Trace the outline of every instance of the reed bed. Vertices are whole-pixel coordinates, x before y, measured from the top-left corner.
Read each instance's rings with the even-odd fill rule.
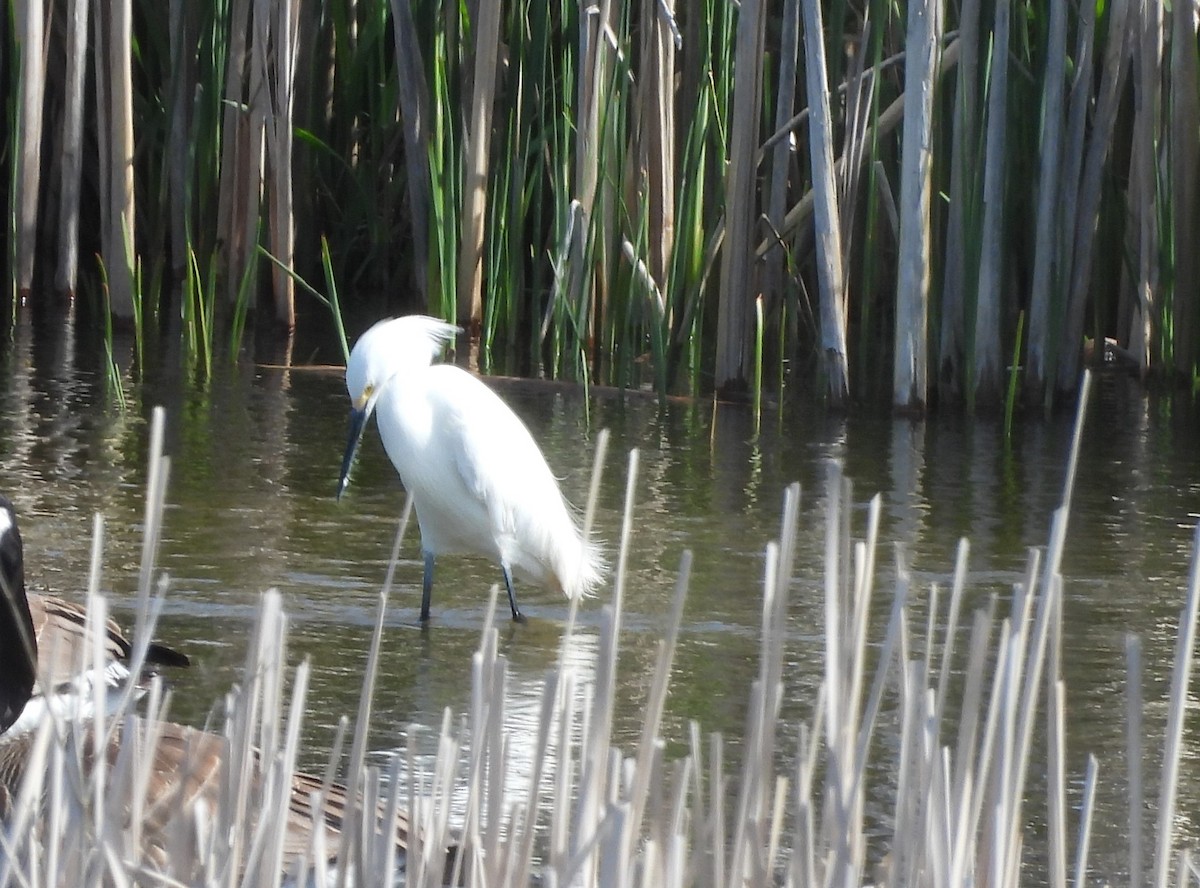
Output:
[[[1091,757],[1084,775],[1069,773],[1062,673],[1062,597],[1069,580],[1061,574],[1080,422],[1047,546],[1030,552],[1026,574],[1007,597],[966,613],[969,544],[960,544],[950,589],[919,589],[898,551],[892,588],[878,588],[881,499],[871,500],[859,537],[852,535],[850,482],[832,465],[826,481],[823,674],[808,723],[783,725],[779,706],[789,681],[785,648],[800,495],[798,485],[785,490],[779,539],[766,544],[759,674],[746,691],[747,719],[737,769],[726,766],[729,738],[705,734],[694,721],[686,738],[661,735],[692,559],[684,553],[635,745],[622,749],[613,742],[625,575],[638,482],[638,454],[631,452],[612,598],[601,606],[595,671],[582,670],[567,657],[578,605],[572,603],[558,662],[544,676],[539,718],[528,736],[514,737],[506,713],[508,665],[498,651],[496,588],[469,672],[472,691],[468,711],[444,714],[433,757],[423,756],[412,741],[368,767],[366,741],[391,570],[383,587],[358,714],[330,751],[323,786],[340,773],[357,794],[343,815],[339,872],[325,873],[320,837],[307,854],[316,884],[395,884],[388,823],[405,814],[410,828],[402,878],[408,885],[841,885],[1088,884],[1115,874],[1092,869],[1092,840],[1102,764]],[[106,768],[85,768],[78,724],[47,722],[0,838],[0,885],[281,885],[279,819],[271,816],[292,783],[310,665],[289,666],[282,599],[266,594],[239,682],[219,706],[229,772],[259,779],[228,782],[214,809],[188,805],[169,812],[166,852],[153,857],[143,849],[138,801],[149,777],[132,753]],[[1189,884],[1193,870],[1176,837],[1175,801],[1200,595],[1200,533],[1179,618],[1171,687],[1165,700],[1143,700],[1137,640],[1129,639],[1129,817],[1126,871],[1132,884]],[[166,489],[166,460],[153,458],[136,634],[140,657],[170,584],[153,569]],[[143,704],[127,697],[123,713],[90,725],[101,736],[120,731],[128,751],[151,741],[171,695],[156,681]],[[1144,707],[1167,708],[1157,799],[1144,800]],[[98,520],[89,606],[102,625],[105,601],[95,594],[102,530]],[[532,773],[514,780],[513,755],[518,746],[531,749]],[[1141,811],[1147,800],[1157,812],[1153,834],[1143,835]],[[668,760],[666,740],[683,741],[688,754]],[[917,626],[911,610],[923,595],[929,619]],[[1033,760],[1045,761],[1045,780],[1030,777]],[[151,448],[160,454],[160,424]]]
[[[797,0],[730,0],[473,4],[297,0],[281,5],[235,0],[211,4],[17,2],[0,22],[0,77],[12,101],[0,163],[9,221],[8,275],[13,293],[38,300],[51,291],[96,293],[96,253],[107,268],[110,312],[157,332],[182,304],[189,265],[209,269],[218,313],[244,318],[246,304],[271,301],[273,324],[327,326],[328,317],[278,265],[254,262],[260,246],[307,281],[321,279],[319,242],[326,237],[347,310],[363,316],[421,309],[467,326],[479,366],[628,387],[750,397],[753,389],[802,383],[835,406],[874,395],[913,412],[932,404],[989,410],[1015,398],[1044,409],[1075,393],[1082,360],[1193,383],[1197,376],[1195,181],[1200,160],[1200,90],[1196,18],[1158,3],[1084,3]],[[238,356],[245,326],[237,319],[221,325],[221,351]],[[766,352],[755,354],[760,297]]]

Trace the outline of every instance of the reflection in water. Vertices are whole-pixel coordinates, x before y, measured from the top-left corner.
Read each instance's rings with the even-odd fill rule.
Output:
[[[311,658],[307,765],[321,765],[340,717],[355,713],[376,603],[403,495],[375,434],[367,436],[346,504],[333,499],[346,419],[343,384],[338,374],[218,365],[206,391],[164,372],[150,385],[126,379],[131,401],[124,415],[112,407],[93,356],[78,357],[70,322],[56,339],[23,320],[0,350],[0,485],[22,512],[31,585],[70,596],[80,591],[87,569],[91,515],[99,510],[108,523],[103,582],[118,615],[127,614],[137,581],[148,412],[156,402],[167,405],[172,476],[159,564],[172,578],[161,637],[193,655],[197,667],[176,682],[173,717],[198,724],[208,718],[241,661],[260,593],[279,587],[292,620],[290,659]],[[860,505],[878,491],[883,497],[882,541],[903,543],[917,583],[911,625],[922,626],[930,582],[947,588],[959,537],[972,539],[966,615],[998,593],[1003,610],[1030,547],[1042,545],[1059,498],[1070,420],[1026,419],[1006,447],[997,422],[946,417],[925,423],[871,417],[829,417],[797,406],[764,421],[758,438],[746,409],[674,402],[665,411],[635,395],[596,394],[590,429],[578,396],[562,388],[495,384],[532,428],[570,499],[580,504],[589,479],[592,429],[607,426],[615,436],[599,506],[598,533],[614,555],[625,482],[624,452],[638,446],[641,458],[620,662],[616,742],[629,752],[635,744],[681,552],[695,551],[693,576],[663,731],[670,757],[686,750],[690,721],[724,735],[732,772],[757,664],[764,544],[777,534],[783,491],[792,480],[802,482],[801,530],[788,624],[783,720],[793,726],[810,717],[820,676],[825,480],[828,459],[842,460]],[[1157,758],[1175,627],[1185,579],[1191,531],[1200,511],[1200,450],[1193,404],[1144,395],[1125,379],[1101,378],[1085,437],[1065,562],[1064,651],[1073,775],[1082,775],[1087,752],[1097,753],[1106,782],[1101,838],[1123,846],[1122,705],[1125,633],[1136,632],[1145,643],[1148,776]],[[469,707],[470,665],[497,570],[485,560],[446,557],[439,565],[439,607],[427,634],[417,624],[421,570],[415,528],[403,551],[387,616],[371,746],[382,753],[405,748],[413,724],[416,753],[426,756],[447,709],[455,719]],[[568,607],[561,598],[529,587],[522,601],[531,619],[527,626],[501,625],[513,787],[529,780],[544,677],[555,662]],[[602,599],[584,602],[570,650],[580,694],[592,683]],[[1180,821],[1193,837],[1200,805],[1196,737],[1189,734],[1181,790]],[[880,551],[876,629],[886,618],[893,562],[886,544]],[[795,739],[778,744],[783,768],[795,753]],[[890,815],[887,798],[870,802],[881,822]],[[853,532],[862,535],[866,510],[852,510]]]

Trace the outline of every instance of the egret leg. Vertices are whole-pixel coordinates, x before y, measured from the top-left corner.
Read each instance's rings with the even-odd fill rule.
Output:
[[[431,552],[423,552],[424,564],[421,611],[420,616],[420,622],[427,623],[430,618],[430,607],[435,555]]]
[[[510,569],[507,564],[501,564],[502,571],[506,587],[513,619],[514,621],[523,623],[527,620],[519,610],[516,602],[513,582]]]

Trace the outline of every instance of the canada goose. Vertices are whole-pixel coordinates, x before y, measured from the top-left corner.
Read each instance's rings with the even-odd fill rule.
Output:
[[[0,816],[6,816],[21,787],[44,706],[35,720],[22,712],[40,695],[41,675],[52,674],[56,685],[73,686],[79,679],[63,672],[73,661],[61,653],[74,645],[87,649],[83,610],[56,599],[26,595],[22,543],[12,502],[0,495]],[[228,778],[222,771],[229,756],[229,741],[222,736],[168,722],[130,716],[102,749],[110,771],[116,770],[123,754],[122,736],[153,737],[153,746],[147,753],[137,741],[123,751],[144,763],[151,757],[143,802],[137,806],[126,805],[126,817],[136,808],[141,811],[141,851],[145,862],[169,871],[184,882],[191,882],[188,868],[198,856],[172,860],[171,849],[179,849],[180,836],[197,835],[193,815],[200,807],[211,817],[231,790],[252,798],[261,785],[254,767],[249,785]],[[263,814],[281,819],[284,869],[301,856],[310,860],[312,847],[325,848],[327,861],[332,864],[339,848],[342,816],[351,806],[345,787],[330,783],[319,818],[313,807],[313,795],[322,789],[322,780],[298,772],[293,775],[286,809],[278,812],[263,807]],[[90,740],[93,719],[82,721],[74,714],[75,737],[83,737],[83,766],[90,773],[95,754]],[[107,626],[107,646],[115,664],[129,657],[130,645],[114,624]],[[157,644],[150,649],[157,664],[186,664],[187,657]],[[401,814],[395,828],[396,861],[402,862],[407,844],[407,825]],[[43,644],[58,644],[59,654],[49,663],[40,662]],[[325,835],[314,838],[315,829],[322,829]]]
[[[88,642],[86,609],[75,603],[53,596],[25,592],[23,547],[14,507],[9,499],[0,495],[0,584],[6,584],[4,613],[0,617],[0,667],[0,732],[8,731],[20,718],[33,728],[52,696],[61,708],[66,697],[87,690],[80,685],[81,664],[89,662],[92,655]],[[107,665],[103,678],[115,702],[128,681],[141,682],[161,666],[188,667],[189,657],[162,644],[150,643],[146,654],[143,675],[131,676],[127,668],[133,648],[115,621],[107,621],[104,641]],[[36,663],[36,672],[31,677],[26,670],[30,662]]]

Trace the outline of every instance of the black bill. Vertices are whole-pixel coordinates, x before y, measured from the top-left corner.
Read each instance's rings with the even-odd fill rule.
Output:
[[[360,441],[364,431],[369,413],[367,409],[358,409],[352,408],[350,415],[349,432],[337,489],[337,496],[339,500],[349,483],[351,471]]]

